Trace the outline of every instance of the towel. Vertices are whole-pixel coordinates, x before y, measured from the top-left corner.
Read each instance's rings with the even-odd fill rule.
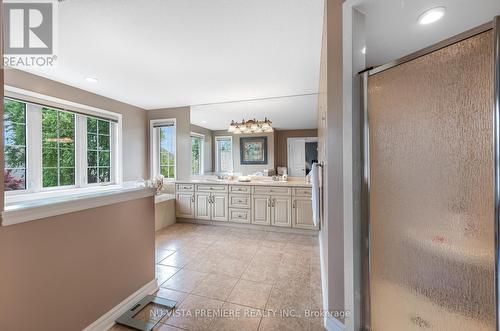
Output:
[[[319,222],[320,212],[320,198],[319,167],[317,163],[313,163],[312,168],[309,175],[310,175],[311,182],[312,186],[312,204],[313,222],[315,226],[317,226]]]

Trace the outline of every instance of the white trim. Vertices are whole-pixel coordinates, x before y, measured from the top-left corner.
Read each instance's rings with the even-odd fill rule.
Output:
[[[102,316],[84,329],[82,331],[97,331],[108,330],[115,324],[115,320],[132,307],[140,300],[145,296],[154,293],[158,288],[157,280],[153,279],[148,283],[125,299]]]
[[[69,213],[108,205],[153,196],[156,190],[152,188],[137,187],[131,188],[112,186],[110,188],[91,191],[87,189],[65,190],[61,192],[58,196],[53,196],[48,198],[28,201],[22,201],[16,204],[6,205],[5,209],[2,213],[2,226],[7,226],[46,218]]]
[[[231,142],[231,168],[230,172],[234,172],[234,152],[233,137],[228,135],[224,136],[216,136],[214,140],[215,142],[215,168],[215,172],[220,172],[219,165],[219,152],[217,142],[218,140],[227,139],[229,138]]]
[[[5,97],[9,98],[9,94],[12,97],[21,98],[25,95],[26,99],[34,98],[39,99],[42,101],[52,102],[60,105],[69,107],[74,108],[74,111],[82,112],[90,116],[97,116],[101,113],[103,117],[106,117],[111,120],[121,122],[122,118],[122,114],[103,109],[90,106],[66,100],[35,92],[11,86],[5,85],[4,88],[5,93]],[[47,107],[53,107],[58,108],[58,105],[49,105],[48,103]],[[28,103],[35,101],[25,100]],[[71,109],[64,109],[68,111],[71,111]]]
[[[325,326],[328,331],[344,331],[345,329],[345,325],[337,319],[329,315],[326,315],[325,318]]]
[[[153,180],[160,172],[159,163],[159,152],[160,144],[159,139],[160,137],[159,130],[155,130],[154,125],[160,123],[173,122],[173,126],[175,130],[173,146],[175,147],[174,160],[174,179],[165,179],[165,181],[175,181],[177,178],[177,170],[178,166],[177,161],[177,123],[176,118],[169,118],[165,119],[158,119],[150,120],[150,128],[149,126],[150,134],[150,176]]]
[[[200,172],[199,174],[195,174],[191,173],[191,175],[204,175],[205,172],[204,165],[205,142],[205,135],[203,134],[198,133],[194,132],[191,132],[190,135],[191,138],[199,138],[200,140]],[[191,152],[191,165],[192,163],[192,150]],[[192,149],[192,142],[191,144],[191,151]]]

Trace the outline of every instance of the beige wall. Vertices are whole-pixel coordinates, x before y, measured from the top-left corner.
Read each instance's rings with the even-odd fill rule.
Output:
[[[134,180],[148,177],[148,156],[146,112],[143,109],[136,107],[64,84],[22,71],[13,69],[5,70],[5,84],[11,86],[58,98],[122,114],[123,146],[123,156],[126,162],[123,162],[123,174],[124,180]]]
[[[21,330],[81,330],[96,320],[120,302],[149,282],[154,279],[154,220],[153,197],[145,198],[40,220],[0,228],[0,330],[16,331]]]
[[[190,107],[179,107],[175,108],[169,108],[153,110],[147,110],[148,126],[149,128],[149,121],[155,119],[169,119],[176,118],[176,175],[178,180],[185,180],[190,178],[191,174],[191,139],[190,135],[191,131],[190,116]],[[150,136],[148,132],[148,137]]]
[[[233,135],[224,130],[217,131],[213,131],[214,139],[215,143],[215,136],[232,136],[233,142],[233,171],[236,173],[242,173],[243,175],[247,175],[267,169],[274,169],[275,167],[274,155],[275,147],[274,149],[275,141],[274,132],[270,133],[254,134],[247,135],[243,134]],[[258,137],[261,136],[267,136],[268,164],[258,165],[240,165],[240,137]],[[215,146],[214,151],[215,153]],[[215,156],[214,161],[215,163]]]
[[[318,148],[319,160],[324,162],[323,172],[324,176],[323,181],[324,201],[322,205],[323,215],[321,222],[322,226],[320,233],[322,268],[322,277],[325,309],[340,311],[345,310],[344,283],[344,250],[343,187],[343,98],[342,77],[343,59],[342,36],[343,27],[342,14],[342,0],[326,0],[325,5],[325,16],[321,59],[319,97],[318,131],[319,143]]]
[[[204,156],[203,154],[204,160],[203,159],[204,164],[204,171],[205,173],[209,173],[213,171],[212,148],[213,150],[213,133],[211,130],[198,126],[191,124],[191,132],[193,132],[204,135],[205,140],[204,147]]]
[[[287,143],[287,138],[310,137],[317,137],[319,131],[315,129],[309,130],[275,130],[275,163],[276,167],[283,166],[287,167],[288,148]]]

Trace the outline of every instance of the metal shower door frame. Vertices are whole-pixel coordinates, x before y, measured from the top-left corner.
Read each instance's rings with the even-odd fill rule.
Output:
[[[369,127],[368,96],[368,77],[426,55],[493,29],[494,43],[494,96],[493,122],[494,174],[494,202],[495,256],[495,293],[496,315],[496,330],[500,331],[499,303],[500,299],[500,279],[499,275],[500,267],[500,16],[496,16],[493,21],[467,31],[385,65],[359,72],[361,84],[360,94],[361,98],[361,128],[362,184],[361,196],[362,238],[362,276],[363,280],[362,301],[363,308],[362,315],[363,331],[372,331],[371,324],[370,292],[371,260],[370,190],[370,150]]]

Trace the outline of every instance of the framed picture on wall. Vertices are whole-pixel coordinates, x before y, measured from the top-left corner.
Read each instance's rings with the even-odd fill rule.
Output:
[[[268,163],[267,146],[267,137],[240,137],[240,165],[247,165],[266,164]]]

